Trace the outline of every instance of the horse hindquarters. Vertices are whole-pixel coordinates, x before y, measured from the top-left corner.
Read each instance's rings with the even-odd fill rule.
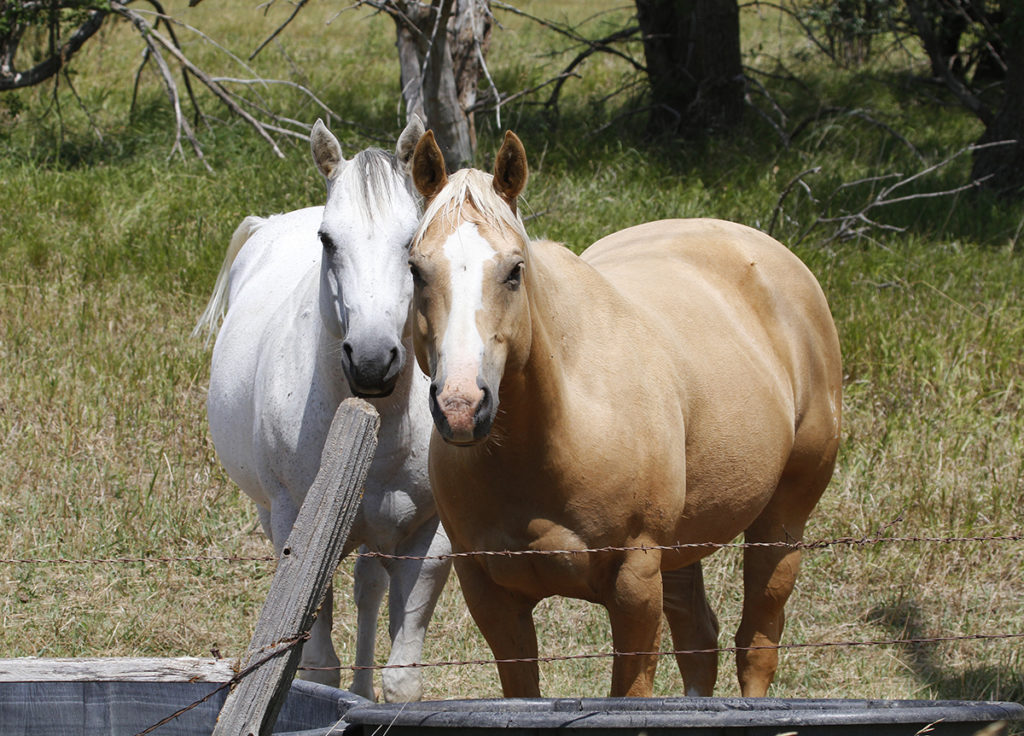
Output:
[[[778,649],[785,621],[785,606],[794,587],[801,563],[801,549],[787,546],[752,546],[745,548],[743,565],[744,587],[742,620],[735,636],[737,672],[742,695],[746,697],[762,697],[766,695],[777,668],[779,656]],[[745,532],[745,542],[753,544],[802,541],[806,521],[831,478],[835,453],[820,466],[805,473],[784,475],[768,505]]]

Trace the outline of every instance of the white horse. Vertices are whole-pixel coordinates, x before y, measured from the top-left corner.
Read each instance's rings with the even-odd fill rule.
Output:
[[[261,524],[280,555],[304,497],[316,475],[329,426],[341,400],[354,395],[367,398],[380,413],[379,443],[366,483],[362,504],[348,540],[345,555],[358,546],[390,555],[433,556],[448,554],[451,545],[438,520],[428,481],[427,454],[432,421],[428,409],[428,381],[408,357],[412,350],[407,322],[413,286],[407,264],[409,242],[418,224],[419,204],[409,179],[411,157],[424,126],[415,116],[400,136],[394,156],[376,148],[362,151],[346,162],[337,140],[319,119],[310,134],[313,158],[327,185],[327,204],[265,218],[245,217],[233,236],[211,300],[194,332],[214,332],[217,319],[226,312],[213,352],[207,408],[210,430],[218,456],[232,479],[257,503]],[[355,599],[358,615],[353,692],[373,699],[373,669],[374,643],[378,611],[390,576],[390,665],[419,661],[427,626],[450,569],[450,560],[384,560],[360,556],[355,565]],[[329,591],[302,652],[299,677],[338,686],[340,663],[331,640],[333,594]],[[389,701],[419,700],[423,691],[419,668],[384,670],[383,697]]]

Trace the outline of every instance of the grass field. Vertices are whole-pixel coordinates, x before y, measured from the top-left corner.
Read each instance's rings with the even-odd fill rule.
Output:
[[[75,98],[66,83],[0,95],[0,559],[0,657],[241,655],[274,572],[270,562],[28,562],[24,560],[270,555],[252,506],[221,471],[206,433],[204,406],[210,351],[187,336],[208,296],[231,232],[243,216],[288,210],[322,201],[323,189],[304,144],[283,140],[281,161],[237,118],[198,129],[212,173],[190,156],[169,158],[173,123],[159,81],[145,72],[137,106],[128,110],[142,43],[124,24],[111,26],[72,63]],[[557,118],[528,97],[503,109],[501,123],[523,137],[533,167],[526,196],[529,231],[581,248],[612,230],[661,217],[715,216],[767,228],[805,259],[826,290],[841,336],[845,362],[844,437],[836,476],[808,527],[808,538],[1021,535],[1024,494],[1024,205],[968,192],[877,208],[872,216],[903,231],[873,230],[864,238],[841,242],[817,218],[857,211],[885,185],[869,181],[836,191],[842,182],[920,170],[945,159],[980,136],[980,125],[917,75],[925,68],[894,46],[857,70],[835,71],[810,49],[788,21],[765,8],[743,11],[745,61],[786,114],[786,129],[811,121],[788,146],[754,113],[729,136],[697,142],[647,139],[629,91],[610,95],[631,80],[623,62],[597,54],[564,89]],[[788,611],[787,644],[1024,633],[1024,551],[1020,542],[894,543],[810,551]],[[784,652],[773,695],[797,697],[1024,699],[1024,645],[1010,640],[797,649]],[[316,2],[252,63],[256,72],[305,84],[356,126],[334,126],[348,153],[370,144],[366,129],[390,141],[401,128],[392,26],[386,18]],[[494,81],[506,93],[553,77],[573,54],[562,39],[523,19],[503,13],[489,58]],[[188,10],[181,0],[168,10],[243,58],[282,21],[288,7],[210,1]],[[611,639],[603,612],[576,601],[552,599],[537,609],[542,655],[609,651]],[[487,659],[489,655],[451,579],[429,634],[424,660]],[[740,553],[723,549],[704,564],[726,647],[739,620]],[[605,695],[610,661],[596,658],[543,665],[545,695]],[[428,698],[499,695],[492,665],[428,670]],[[628,7],[567,2],[521,4],[546,17],[574,17],[592,37],[625,21]],[[351,560],[338,571],[337,643],[343,662],[352,657]],[[918,192],[946,190],[965,182],[971,161],[965,154],[906,188]],[[219,49],[181,28],[186,51],[225,76],[241,74]],[[313,122],[318,110],[292,89],[267,93],[287,116]],[[501,134],[493,114],[478,114],[480,166],[487,166]],[[671,659],[658,670],[657,694],[683,692]],[[738,694],[732,664],[723,657],[718,695]],[[792,177],[820,165],[780,203]],[[860,114],[820,114],[835,107]]]

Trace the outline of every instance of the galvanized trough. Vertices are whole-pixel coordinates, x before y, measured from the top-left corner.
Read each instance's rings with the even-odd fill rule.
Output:
[[[401,704],[369,704],[355,707],[346,714],[347,736],[369,736],[378,733],[390,736],[565,736],[570,733],[579,736],[771,736],[793,732],[800,736],[851,735],[880,736],[912,736],[931,725],[929,736],[972,735],[994,721],[1024,719],[1024,706],[1014,703],[961,701],[825,700],[762,698],[599,698],[466,700]]]
[[[399,704],[376,704],[343,690],[294,680],[272,732],[294,736],[369,736],[386,733],[390,736],[598,736],[770,736],[794,732],[802,736],[833,735],[912,736],[930,725],[931,736],[972,735],[994,721],[1024,721],[1024,705],[1002,702],[914,700],[841,700],[713,698],[565,698],[457,700]],[[226,697],[226,687],[173,720],[158,726],[162,720],[207,696],[234,676],[235,665],[227,660],[185,658],[89,659],[0,659],[0,736],[135,736],[155,726],[150,732],[159,736],[209,736]]]
[[[148,730],[156,736],[210,736],[229,689],[223,686],[235,674],[232,661],[189,658],[168,659],[156,658],[50,659],[26,658],[0,660],[0,735],[5,736],[134,736]],[[342,732],[344,715],[352,706],[370,702],[345,691],[313,683],[293,681],[272,733],[313,736]],[[162,720],[195,703],[199,704],[159,727]]]

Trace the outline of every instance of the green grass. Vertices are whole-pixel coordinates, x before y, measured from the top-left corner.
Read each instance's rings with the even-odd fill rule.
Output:
[[[825,202],[840,183],[897,172],[908,174],[940,161],[979,137],[980,124],[912,76],[918,62],[892,50],[860,70],[834,71],[800,44],[795,30],[766,10],[744,12],[745,64],[774,75],[760,78],[787,116],[786,131],[808,122],[788,146],[755,114],[730,136],[693,142],[645,137],[642,118],[628,115],[639,87],[609,97],[630,75],[622,62],[595,55],[564,88],[557,117],[540,105],[547,92],[503,108],[501,130],[493,113],[478,114],[479,165],[488,166],[504,127],[514,127],[526,144],[532,168],[525,209],[531,234],[562,240],[578,250],[614,229],[663,217],[715,216],[767,228],[786,184],[806,168],[823,167],[783,200],[774,235],[794,246],[825,288],[840,332],[845,362],[844,438],[835,478],[808,527],[809,539],[872,535],[884,526],[892,536],[977,536],[1020,533],[1024,488],[1021,400],[1024,383],[1024,205],[973,193],[909,202],[872,213],[903,232],[872,231],[869,238],[839,243],[815,218],[858,210],[880,187],[866,182]],[[229,237],[240,218],[318,203],[324,194],[305,145],[282,139],[283,161],[237,119],[198,128],[212,173],[191,157],[170,157],[172,119],[154,75],[145,73],[135,112],[128,110],[140,44],[128,29],[114,25],[73,61],[74,83],[88,116],[67,89],[48,87],[0,95],[0,558],[77,558],[269,555],[251,504],[226,478],[207,438],[204,404],[210,352],[187,336],[207,297]],[[107,564],[0,563],[0,656],[89,656],[242,654],[273,574],[273,564],[253,561]],[[810,551],[788,611],[787,643],[1024,633],[1024,556],[1019,542],[946,544],[906,543]],[[1003,641],[785,651],[773,694],[796,697],[987,698],[1024,701],[1024,646]],[[252,63],[261,74],[303,83],[358,127],[334,125],[348,153],[371,143],[367,129],[389,140],[401,129],[393,30],[388,19],[346,11],[324,29],[335,9],[314,4]],[[489,66],[506,93],[550,79],[573,56],[563,41],[525,21],[500,14]],[[243,58],[279,24],[288,9],[272,5],[269,15],[239,1],[168,9]],[[542,654],[605,652],[611,647],[606,616],[588,604],[559,598],[537,609]],[[426,661],[489,658],[452,578],[428,636]],[[740,554],[726,549],[705,562],[709,591],[728,646],[740,615]],[[609,662],[600,658],[545,664],[541,683],[548,696],[606,693]],[[500,692],[492,665],[428,670],[428,697],[493,696]],[[343,661],[352,657],[351,561],[340,568],[336,641]],[[908,190],[937,191],[964,183],[971,161],[964,155]],[[221,52],[181,29],[187,51],[225,75],[242,73]],[[267,96],[291,117],[311,122],[320,113],[304,96],[277,88]],[[547,17],[585,17],[579,3],[523,3]],[[683,692],[674,663],[664,661],[655,684],[660,695]],[[583,30],[596,36],[626,19],[628,8],[588,20]],[[723,656],[718,693],[737,694],[732,663]],[[864,116],[821,114],[835,108],[857,108]]]

